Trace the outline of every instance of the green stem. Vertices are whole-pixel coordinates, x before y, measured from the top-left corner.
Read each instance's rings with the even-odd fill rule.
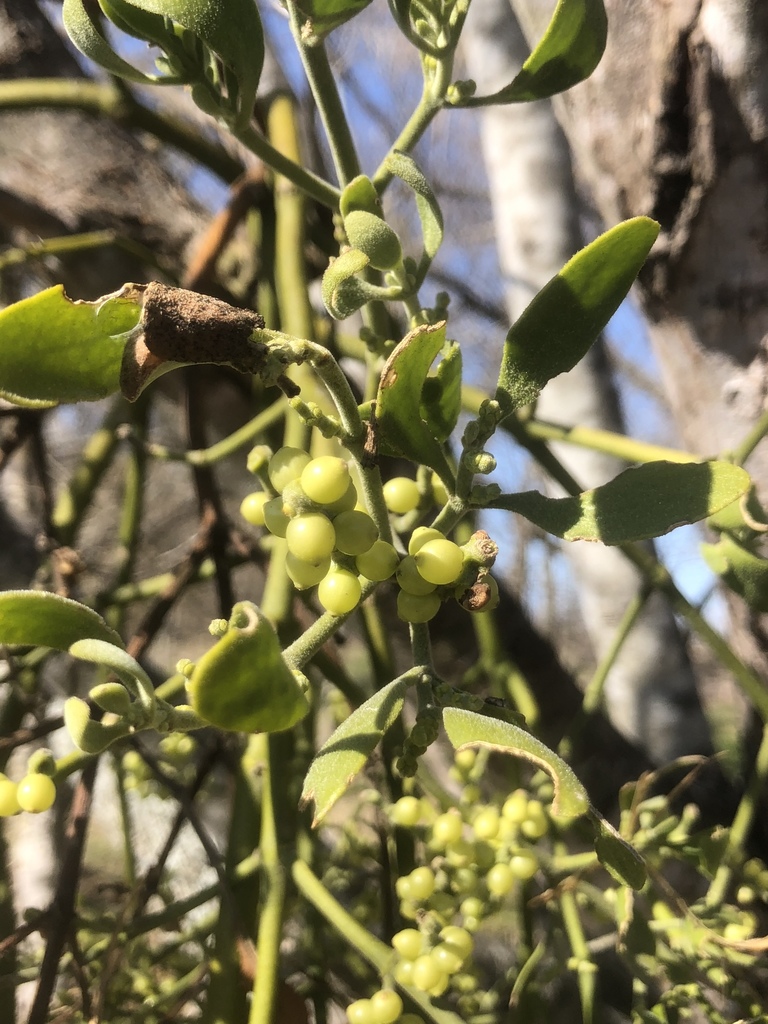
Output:
[[[583,1024],[592,1024],[594,1019],[596,988],[596,966],[591,959],[574,893],[566,890],[560,897],[560,911],[573,956],[577,961],[577,972]]]
[[[289,180],[307,195],[323,205],[332,209],[338,208],[340,196],[339,190],[318,176],[302,167],[281,153],[250,125],[239,130],[235,133],[238,140],[276,172]]]
[[[183,461],[196,466],[208,466],[234,454],[272,426],[285,416],[287,407],[284,399],[281,397],[233,433],[207,448],[181,451],[174,451],[160,444],[151,443],[146,446],[147,454],[159,460],[168,461]]]
[[[738,465],[742,465],[749,457],[760,442],[768,433],[768,411],[765,411],[744,439],[733,451],[731,456],[734,462]]]
[[[112,230],[103,230],[50,238],[22,247],[7,249],[0,256],[0,272],[12,266],[51,255],[63,255],[109,246],[121,249],[135,256],[143,262],[164,272],[167,268],[161,267],[155,255],[150,249],[131,239],[122,237]]]
[[[137,865],[133,842],[133,828],[125,783],[126,775],[122,763],[122,758],[119,754],[112,758],[118,795],[125,864],[125,874],[126,882],[130,889],[135,888],[137,877]]]
[[[302,29],[306,18],[293,0],[287,0],[291,29],[328,141],[338,179],[342,188],[360,173],[360,166],[348,120],[344,111],[324,44],[319,38],[308,41]]]
[[[705,898],[705,906],[712,908],[720,906],[724,901],[733,876],[734,869],[748,848],[749,835],[756,815],[759,810],[768,779],[768,724],[763,729],[763,733],[750,780],[741,799],[728,834],[728,841],[719,866]]]

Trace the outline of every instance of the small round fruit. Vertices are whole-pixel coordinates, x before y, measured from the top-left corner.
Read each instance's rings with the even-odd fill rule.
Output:
[[[395,802],[390,809],[389,816],[392,822],[397,826],[408,828],[412,828],[417,825],[421,817],[421,801],[415,797],[411,796],[404,796]]]
[[[323,505],[330,505],[342,499],[348,490],[350,479],[349,467],[343,459],[333,456],[320,456],[307,464],[301,474],[301,485],[306,495],[313,501]]]
[[[398,568],[399,556],[394,546],[383,540],[377,540],[368,551],[356,557],[356,567],[359,573],[367,579],[376,582],[381,582],[390,578]]]
[[[318,565],[329,558],[335,547],[336,539],[334,526],[328,517],[321,513],[307,513],[295,517],[288,523],[285,536],[289,552],[299,559],[308,563]]]
[[[429,594],[421,596],[411,594],[401,590],[397,597],[397,611],[399,618],[406,622],[413,623],[425,623],[434,618],[440,608],[441,602],[439,597],[435,594]]]
[[[414,480],[406,477],[395,477],[386,482],[383,487],[383,493],[385,502],[389,511],[395,514],[405,514],[412,511],[418,506],[420,497],[418,487]]]
[[[417,596],[421,596],[432,593],[435,589],[435,584],[429,583],[418,571],[414,557],[409,555],[403,558],[398,566],[396,575],[398,584],[402,590]]]
[[[431,479],[431,484],[433,499],[437,505],[443,505],[447,502],[449,497],[447,489],[437,473],[433,473]]]
[[[425,954],[418,957],[414,963],[413,976],[413,986],[423,991],[428,991],[438,986],[446,976],[432,957],[431,954]]]
[[[538,839],[545,835],[548,830],[548,821],[546,813],[541,802],[537,800],[529,800],[527,806],[527,811],[526,818],[520,823],[520,830],[526,838],[533,840]]]
[[[413,900],[420,901],[426,900],[431,896],[435,889],[435,875],[432,869],[423,865],[413,870],[408,877],[410,883],[409,898]]]
[[[421,527],[415,528],[408,544],[408,554],[412,556],[426,543],[432,540],[445,539],[444,535],[439,530],[429,527]]]
[[[336,546],[339,551],[352,556],[357,556],[369,551],[378,538],[378,529],[370,516],[364,511],[355,509],[338,514],[333,521],[336,538]]]
[[[444,849],[449,843],[454,843],[460,839],[462,835],[463,826],[461,816],[459,812],[455,810],[449,810],[437,818],[433,824],[431,837],[434,845]]]
[[[399,995],[391,989],[385,989],[377,992],[370,999],[372,1015],[371,1019],[374,1024],[394,1024],[401,1017],[403,1006],[402,1001]]]
[[[285,566],[288,576],[298,590],[303,590],[316,585],[326,576],[330,568],[330,559],[326,559],[322,562],[316,565],[296,558],[289,550],[286,554]]]
[[[354,482],[351,478],[349,484],[345,493],[338,501],[325,505],[323,509],[329,516],[333,517],[340,513],[354,509],[358,502],[358,493]]]
[[[413,972],[413,961],[409,960],[400,960],[394,965],[393,972],[393,977],[396,982],[403,986],[411,986],[413,982],[412,978]]]
[[[8,817],[14,815],[21,809],[17,797],[17,785],[5,776],[0,781],[0,817]]]
[[[462,966],[464,958],[459,949],[453,946],[449,943],[442,942],[431,951],[431,955],[441,970],[450,975],[455,974]]]
[[[248,523],[254,526],[263,526],[265,522],[264,515],[264,505],[269,501],[271,496],[265,492],[252,492],[243,499],[240,506],[240,514]]]
[[[344,615],[352,611],[360,601],[361,593],[361,586],[358,576],[347,570],[339,568],[332,568],[318,586],[318,599],[325,610],[336,616]]]
[[[348,1006],[346,1012],[348,1024],[374,1024],[374,1019],[372,1015],[371,1002],[369,999],[361,999],[354,1002]]]
[[[526,792],[522,789],[518,789],[509,796],[502,807],[502,814],[504,818],[513,823],[518,825],[526,819],[528,811],[528,804],[529,798]]]
[[[503,896],[510,892],[515,882],[515,878],[508,864],[498,863],[491,868],[486,877],[486,882],[489,892],[493,895],[498,897]]]
[[[311,460],[311,456],[304,450],[288,446],[284,446],[277,451],[270,460],[268,467],[268,473],[271,484],[278,493],[282,493],[286,486],[300,477],[304,468]]]
[[[453,542],[444,538],[430,540],[420,547],[414,557],[415,564],[420,575],[427,581],[436,585],[446,585],[454,582],[461,573],[463,562],[463,553],[460,547]]]
[[[455,925],[448,925],[441,930],[439,934],[442,941],[448,943],[453,947],[458,949],[463,959],[469,957],[473,950],[474,946],[474,940],[470,934],[465,929]],[[465,900],[462,906],[470,901]],[[482,904],[479,911],[482,912]]]
[[[56,794],[56,788],[54,782],[49,776],[38,773],[31,773],[24,777],[17,786],[17,799],[21,809],[33,813],[40,813],[46,811],[53,805]]]
[[[538,869],[538,861],[534,854],[525,850],[521,850],[512,856],[509,862],[510,869],[517,880],[526,881],[533,877]]]
[[[494,806],[489,806],[484,808],[477,814],[472,823],[475,834],[478,839],[494,839],[498,833],[500,820],[498,811]]]
[[[416,929],[410,928],[406,928],[396,933],[392,938],[391,943],[396,952],[402,957],[407,960],[416,960],[422,953],[424,944],[424,940],[421,932]]]
[[[264,523],[269,532],[278,537],[284,538],[290,521],[289,517],[284,514],[283,507],[283,500],[280,495],[267,501],[263,507]]]

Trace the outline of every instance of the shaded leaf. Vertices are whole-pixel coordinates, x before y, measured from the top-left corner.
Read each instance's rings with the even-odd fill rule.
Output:
[[[436,197],[425,176],[412,157],[405,153],[395,150],[386,157],[385,166],[389,171],[404,182],[414,192],[416,204],[421,226],[423,243],[423,252],[417,269],[414,291],[420,287],[443,240],[444,227],[442,214]]]
[[[123,644],[119,635],[107,625],[103,618],[90,608],[73,600],[43,591],[8,591],[0,593],[0,644],[46,647],[66,651],[78,641],[91,638],[101,640],[114,647],[122,648]]]
[[[614,545],[661,536],[679,526],[700,521],[734,501],[750,487],[750,479],[745,470],[728,462],[678,463],[660,461],[648,463],[625,471],[608,483],[575,496],[557,499],[547,497],[535,491],[506,495],[492,502],[492,507],[503,508],[520,514],[547,532],[566,540],[589,540]]]
[[[140,292],[137,286],[128,284],[118,291],[92,302],[69,300],[61,284],[0,310],[0,396],[16,404],[41,406],[100,399],[118,391],[121,363],[128,336],[138,323],[141,313]]]
[[[607,36],[607,22],[603,0],[559,0],[546,31],[520,71],[510,84],[490,96],[484,97],[466,97],[456,102],[460,106],[475,106],[529,101],[548,97],[568,89],[589,77],[599,63],[605,48]]]
[[[376,402],[379,450],[384,454],[403,456],[413,461],[430,467],[437,472],[444,481],[452,483],[452,475],[441,446],[430,427],[420,415],[422,390],[431,365],[445,344],[445,321],[434,325],[422,325],[409,332],[391,353],[382,371]]]
[[[274,629],[252,602],[240,602],[234,606],[227,631],[196,663],[187,686],[191,706],[202,719],[222,729],[246,732],[276,732],[290,728],[308,712],[308,702],[296,678],[283,659],[280,644]]]
[[[443,356],[434,375],[428,375],[424,382],[421,397],[421,416],[427,422],[433,435],[440,441],[446,441],[455,428],[461,409],[462,357],[460,345],[449,341],[443,352]]]
[[[114,50],[103,34],[97,18],[92,16],[83,0],[64,0],[62,11],[63,24],[70,38],[79,51],[95,63],[116,76],[140,84],[148,85],[157,84],[175,84],[179,79],[155,75],[146,75],[122,59]]]
[[[702,556],[712,571],[719,575],[725,584],[742,597],[750,607],[757,611],[764,612],[768,611],[768,560],[755,553],[732,537],[725,533],[717,544],[701,544]]]
[[[298,7],[310,22],[312,34],[322,38],[335,28],[345,23],[363,10],[370,4],[372,0],[302,0]]]
[[[406,691],[415,682],[417,674],[413,670],[389,683],[351,713],[347,719],[337,728],[315,757],[305,779],[302,794],[302,804],[313,800],[315,805],[313,827],[321,821],[363,767],[385,733],[396,720],[401,712]]]
[[[553,814],[564,819],[574,818],[585,814],[590,806],[586,791],[571,768],[553,751],[538,739],[519,726],[464,709],[445,708],[443,712],[444,726],[450,741],[457,750],[469,746],[481,746],[524,759],[543,769],[553,778],[554,794],[552,805]]]
[[[534,298],[508,333],[505,342],[496,396],[504,415],[532,402],[550,379],[572,368],[587,352],[627,294],[658,234],[659,224],[647,218],[639,217],[620,224],[602,235],[574,256],[563,268]]]
[[[646,867],[642,857],[594,808],[590,808],[589,817],[594,829],[595,839],[595,848],[598,858],[603,866],[616,881],[635,890],[642,889],[647,879]]]

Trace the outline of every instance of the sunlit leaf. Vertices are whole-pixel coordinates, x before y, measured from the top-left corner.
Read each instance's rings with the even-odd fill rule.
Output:
[[[306,714],[309,708],[307,700],[295,677],[283,659],[280,644],[274,629],[252,602],[240,602],[234,606],[227,631],[196,663],[187,687],[191,706],[202,719],[222,729],[246,732],[276,732],[290,728]]]
[[[566,819],[575,818],[588,812],[589,802],[586,791],[571,768],[553,751],[542,742],[519,726],[464,709],[444,708],[443,715],[445,729],[449,739],[457,750],[466,747],[479,746],[527,760],[546,771],[552,778],[554,785],[552,808],[554,816]]]
[[[446,481],[451,481],[451,472],[440,443],[430,427],[420,416],[422,390],[430,367],[445,343],[445,321],[434,325],[422,325],[414,329],[398,344],[389,357],[382,371],[376,402],[379,450],[385,454],[399,455],[430,467]]]
[[[607,22],[603,0],[559,0],[547,29],[539,42],[511,83],[490,96],[461,98],[456,104],[462,106],[475,106],[529,101],[548,97],[568,89],[589,77],[599,62],[605,49],[607,34]]]
[[[298,6],[303,14],[311,25],[312,34],[322,38],[335,28],[345,23],[363,10],[370,4],[372,0],[301,0]]]
[[[394,151],[386,157],[385,165],[390,172],[402,180],[414,193],[416,204],[421,226],[423,245],[423,251],[416,274],[415,288],[420,287],[443,240],[444,228],[442,214],[436,197],[425,176],[411,156],[399,151]]]
[[[69,300],[61,284],[0,310],[0,396],[16,404],[40,406],[100,399],[118,391],[121,362],[128,335],[140,320],[141,306],[135,286],[127,285],[118,291],[92,302]]]
[[[314,826],[320,822],[363,767],[385,733],[394,723],[401,712],[406,691],[415,681],[415,673],[410,673],[389,683],[351,713],[326,742],[315,757],[305,779],[301,802],[313,801],[315,805]]]
[[[573,257],[553,279],[539,292],[509,331],[505,341],[496,397],[505,415],[533,401],[549,380],[575,366],[589,349],[626,296],[657,236],[660,225],[648,218],[638,217],[620,224],[603,234]]]
[[[46,647],[66,651],[78,641],[91,638],[98,639],[117,648],[123,648],[122,640],[95,611],[73,600],[43,591],[7,591],[0,593],[0,644]]]
[[[626,470],[609,483],[572,497],[549,498],[535,491],[506,495],[493,502],[493,506],[517,512],[547,532],[567,540],[588,540],[613,545],[661,536],[679,526],[700,521],[733,502],[750,487],[750,477],[744,469],[727,462],[677,463],[663,462],[648,463]]]

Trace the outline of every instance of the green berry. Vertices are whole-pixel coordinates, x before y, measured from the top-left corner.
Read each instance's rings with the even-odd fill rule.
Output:
[[[478,839],[492,839],[496,837],[499,831],[500,817],[497,808],[489,806],[484,808],[477,814],[472,823],[475,834]]]
[[[509,865],[502,863],[494,865],[488,873],[486,877],[486,882],[489,892],[493,895],[499,897],[503,896],[510,892],[513,887],[515,881],[515,877]]]
[[[421,817],[421,801],[415,797],[411,796],[404,796],[397,801],[390,809],[389,815],[391,820],[395,825],[407,828],[411,828],[417,825]]]
[[[518,789],[509,796],[502,807],[502,814],[504,818],[513,823],[519,825],[526,819],[528,812],[528,803],[529,799],[525,790]]]
[[[532,852],[522,850],[513,855],[509,862],[510,869],[517,880],[526,881],[533,877],[538,869],[538,860]]]
[[[413,985],[413,961],[409,960],[401,960],[395,964],[392,972],[395,981],[400,985],[405,987],[409,987]]]
[[[414,556],[421,547],[430,540],[445,539],[444,535],[439,530],[429,527],[422,527],[415,528],[408,545],[408,554]]]
[[[349,1024],[374,1024],[374,1019],[372,1015],[371,1002],[369,999],[361,999],[354,1002],[347,1007],[346,1013]]]
[[[409,899],[421,902],[427,900],[431,896],[435,889],[435,875],[433,869],[423,866],[413,870],[408,877],[409,883]]]
[[[397,932],[392,938],[391,943],[396,952],[402,957],[407,960],[415,960],[423,953],[424,940],[421,932],[416,929],[408,928]]]
[[[548,821],[546,813],[543,806],[539,800],[529,800],[527,806],[527,811],[526,818],[520,823],[520,830],[525,837],[532,840],[538,839],[545,835],[548,830]]]
[[[432,950],[431,955],[438,967],[447,974],[451,975],[456,973],[463,964],[464,958],[458,948],[444,942],[439,944]]]
[[[326,559],[316,565],[310,563],[297,558],[289,551],[286,554],[285,566],[286,571],[297,590],[303,590],[320,583],[327,574],[330,568],[330,559]]]
[[[439,848],[445,848],[449,843],[454,843],[461,838],[463,829],[462,817],[456,809],[452,809],[437,818],[433,824],[431,836],[433,844]]]
[[[403,591],[418,596],[422,596],[432,593],[435,589],[435,585],[427,581],[418,571],[414,557],[409,555],[402,559],[396,573],[397,582]]]
[[[429,594],[421,596],[411,594],[401,589],[397,597],[397,612],[400,619],[410,623],[425,623],[434,618],[441,606],[440,598],[435,594]]]
[[[463,553],[460,547],[453,542],[444,538],[429,540],[421,546],[413,557],[419,574],[430,583],[437,585],[445,585],[453,583],[461,573],[463,562]]]
[[[307,513],[295,517],[288,523],[285,536],[289,552],[296,558],[317,566],[329,558],[334,549],[336,541],[334,526],[328,517],[321,513]]]
[[[468,747],[456,752],[454,760],[457,767],[464,773],[468,773],[474,766],[477,755],[475,749]]]
[[[454,948],[458,950],[463,960],[471,955],[474,947],[474,941],[471,935],[465,929],[455,925],[448,925],[441,930],[439,935],[443,942],[449,944]],[[482,912],[482,906],[481,901],[475,899],[474,903],[480,904],[480,912]],[[461,904],[470,903],[470,900],[466,900]]]
[[[439,985],[446,976],[430,954],[425,954],[418,957],[414,963],[413,968],[413,976],[412,983],[414,987],[424,991],[429,991]]]
[[[400,1018],[403,1007],[402,1001],[399,995],[391,989],[384,989],[375,993],[370,1000],[373,1024],[393,1024]]]
[[[265,492],[252,492],[243,499],[240,506],[240,514],[248,523],[254,526],[263,526],[265,522],[264,515],[264,506],[270,499],[270,495]]]
[[[369,551],[378,538],[378,529],[370,516],[364,511],[355,509],[338,514],[333,521],[337,549],[347,555],[357,556]]]
[[[329,516],[334,517],[343,512],[349,511],[355,508],[358,502],[358,493],[353,480],[350,478],[347,489],[342,497],[333,503],[324,505],[323,509]]]
[[[54,802],[56,794],[56,788],[54,782],[49,776],[38,773],[31,773],[24,777],[18,784],[16,794],[19,805],[22,810],[34,813],[40,813],[48,810]]]
[[[433,498],[436,505],[445,505],[449,497],[447,489],[437,473],[433,472],[431,479],[431,485]]]
[[[357,556],[355,562],[358,572],[367,579],[378,582],[388,579],[393,575],[398,566],[399,556],[395,548],[389,543],[382,540],[376,540],[369,550]]]
[[[289,517],[284,514],[283,507],[283,498],[280,496],[268,500],[263,506],[264,523],[269,532],[278,537],[284,538],[290,521]]]
[[[17,796],[17,785],[5,776],[0,777],[0,817],[8,817],[17,813],[21,808]]]
[[[344,615],[352,611],[360,601],[361,593],[361,585],[358,576],[347,570],[339,568],[332,568],[318,586],[318,599],[325,610],[336,616]]]
[[[279,495],[291,483],[300,478],[303,470],[311,460],[311,456],[305,451],[294,447],[286,446],[279,449],[271,458],[268,465],[268,473],[270,482]]]
[[[306,465],[301,474],[301,485],[306,495],[313,501],[323,505],[331,505],[344,497],[350,484],[350,477],[348,464],[343,459],[333,456],[322,456],[313,460]]]
[[[390,512],[397,514],[405,514],[412,511],[418,506],[420,498],[418,487],[414,480],[404,477],[395,477],[385,483],[383,489],[385,503]]]

